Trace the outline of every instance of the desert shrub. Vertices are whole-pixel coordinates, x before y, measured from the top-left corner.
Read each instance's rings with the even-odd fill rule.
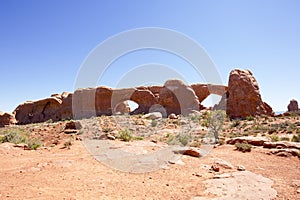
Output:
[[[189,116],[190,120],[195,121],[195,122],[200,121],[201,117],[202,116],[198,115],[194,114],[196,115],[191,115]]]
[[[158,123],[156,120],[152,120],[151,122],[151,126],[154,127],[156,127]]]
[[[295,135],[293,136],[291,141],[294,142],[300,142],[300,134]]]
[[[253,121],[255,118],[252,116],[247,116],[246,119],[248,121]]]
[[[251,152],[252,146],[252,145],[245,143],[236,143],[235,146],[238,151],[242,151],[243,153],[247,152]]]
[[[279,136],[275,134],[273,135],[271,135],[270,138],[272,142],[276,142],[279,141]]]
[[[70,148],[72,145],[72,141],[70,140],[67,141],[63,143],[65,144],[63,144],[64,148],[70,149]]]
[[[126,129],[119,131],[119,133],[117,137],[118,138],[121,140],[128,142],[129,141],[133,139],[132,132],[128,129],[126,127]]]
[[[22,130],[21,129],[13,128],[14,129],[10,129],[6,130],[0,138],[0,143],[8,142],[11,143],[18,144],[22,143],[27,144],[27,145],[30,149],[35,150],[41,146],[42,146],[42,142],[38,139],[36,138],[32,138]]]
[[[180,133],[175,136],[171,135],[168,136],[168,141],[166,142],[170,145],[175,145],[186,146],[190,143],[192,139],[191,135],[187,134],[182,134],[184,133],[180,134]]]
[[[288,137],[282,137],[281,136],[280,141],[290,141],[290,138]]]
[[[224,121],[226,117],[226,115],[225,111],[221,110],[217,110],[215,111],[211,111],[213,112],[209,113],[208,119],[209,125],[209,132],[214,134],[216,144],[219,140],[219,133],[222,129],[224,124]]]
[[[233,120],[231,126],[230,124],[230,128],[238,127],[240,124],[241,123],[240,120]]]

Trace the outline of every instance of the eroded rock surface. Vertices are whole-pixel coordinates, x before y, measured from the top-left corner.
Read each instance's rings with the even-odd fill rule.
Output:
[[[229,79],[228,91],[227,96],[227,114],[232,118],[244,118],[248,116],[267,115],[274,115],[272,109],[269,105],[262,101],[260,93],[258,84],[252,73],[248,70],[234,69],[236,70],[231,71]]]
[[[15,116],[13,114],[9,113],[4,113],[0,112],[0,127],[3,127],[7,125],[15,124],[16,122]]]

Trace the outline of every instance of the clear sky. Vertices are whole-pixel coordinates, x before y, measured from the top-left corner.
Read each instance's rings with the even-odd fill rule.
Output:
[[[77,75],[84,60],[97,45],[112,36],[121,32],[132,29],[146,27],[160,27],[178,31],[192,38],[205,49],[217,67],[224,84],[227,84],[230,71],[234,68],[250,69],[258,81],[263,99],[272,106],[275,111],[284,111],[290,99],[295,98],[300,101],[300,11],[300,0],[226,0],[222,1],[216,0],[203,1],[199,0],[180,1],[176,0],[134,0],[120,1],[88,0],[84,1],[64,0],[0,0],[0,110],[12,112],[18,105],[28,100],[34,100],[48,97],[52,94],[67,91],[72,92]],[[100,85],[104,84],[113,87],[118,85],[117,81],[122,78],[127,71],[137,66],[149,63],[161,63],[172,67],[185,77],[188,83],[205,82],[202,78],[197,79],[190,67],[180,59],[162,52],[149,50],[145,52],[137,52],[124,56],[114,63],[110,71],[108,70]]]

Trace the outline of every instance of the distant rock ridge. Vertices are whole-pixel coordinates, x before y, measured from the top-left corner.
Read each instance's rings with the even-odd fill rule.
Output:
[[[9,125],[7,118],[13,117],[13,123],[24,124],[43,122],[48,120],[57,121],[65,119],[78,119],[104,115],[111,115],[121,113],[139,114],[153,112],[160,112],[166,117],[173,113],[187,115],[191,113],[205,108],[201,103],[211,94],[216,94],[222,96],[221,102],[213,108],[226,110],[227,114],[230,118],[244,118],[248,116],[267,115],[274,115],[272,108],[266,103],[262,101],[257,81],[249,70],[234,69],[230,74],[228,87],[223,85],[201,84],[186,85],[181,80],[169,80],[162,86],[143,86],[131,88],[117,89],[106,87],[79,89],[72,93],[53,94],[48,98],[36,101],[28,101],[18,106],[10,117],[6,115],[3,119],[0,114],[0,124]],[[138,109],[131,111],[126,103],[127,99],[138,103]]]

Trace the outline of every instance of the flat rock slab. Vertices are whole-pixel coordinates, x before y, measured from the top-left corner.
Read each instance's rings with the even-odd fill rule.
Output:
[[[269,139],[265,137],[259,137],[247,136],[243,136],[245,137],[240,137],[234,138],[227,140],[227,144],[229,144],[233,145],[237,143],[246,143],[256,146],[263,146],[265,142],[269,142]]]
[[[217,179],[210,179],[205,181],[206,188],[205,195],[213,195],[217,196],[212,198],[204,197],[198,197],[192,198],[195,200],[209,200],[207,199],[216,200],[228,200],[237,199],[258,200],[256,199],[265,200],[269,200],[273,199],[277,196],[277,192],[272,187],[273,181],[260,175],[247,171],[243,171],[237,172],[232,173],[224,174]]]
[[[299,149],[300,151],[300,143],[296,142],[289,142],[285,141],[282,141],[278,142],[266,142],[263,144],[264,148],[284,148],[295,149]]]

